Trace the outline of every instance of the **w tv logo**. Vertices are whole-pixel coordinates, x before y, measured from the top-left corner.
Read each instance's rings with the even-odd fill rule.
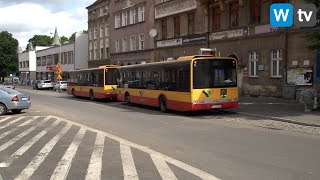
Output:
[[[276,27],[289,27],[293,25],[293,24],[298,27],[312,27],[316,25],[317,21],[317,19],[316,15],[317,9],[315,5],[313,4],[306,4],[296,5],[294,6],[288,3],[275,3],[270,6],[270,22],[271,26]]]

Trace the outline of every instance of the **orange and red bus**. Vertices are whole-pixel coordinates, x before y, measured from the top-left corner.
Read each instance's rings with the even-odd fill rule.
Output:
[[[191,56],[181,57],[176,60],[143,64],[140,64],[118,67],[118,87],[117,92],[119,101],[122,101],[150,106],[159,107],[161,111],[166,112],[168,109],[180,111],[190,111],[216,109],[236,108],[238,105],[237,68],[237,63],[235,59],[229,58],[215,57],[211,55],[199,55],[197,56]]]
[[[69,95],[84,97],[88,97],[92,100],[97,99],[106,99],[104,98],[112,99],[116,99],[117,95],[116,96],[117,80],[117,73],[116,66],[108,65],[104,66],[100,66],[99,68],[96,68],[77,70],[69,72],[68,83],[68,89],[67,91]]]

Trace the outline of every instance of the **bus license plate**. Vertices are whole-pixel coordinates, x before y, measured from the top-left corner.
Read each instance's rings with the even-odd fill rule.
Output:
[[[212,108],[221,108],[221,105],[212,105]]]

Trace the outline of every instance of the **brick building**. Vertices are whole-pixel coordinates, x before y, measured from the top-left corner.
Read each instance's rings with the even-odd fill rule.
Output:
[[[150,62],[152,58],[154,47],[154,39],[149,36],[149,32],[154,26],[154,0],[112,0],[110,7],[110,35],[111,33],[110,40],[111,64],[120,65],[124,65]]]
[[[319,88],[319,82],[313,81],[316,71],[316,52],[306,48],[308,43],[304,37],[306,32],[319,30],[318,27],[305,29],[291,28],[275,28],[270,26],[269,21],[269,8],[272,2],[288,2],[285,0],[188,0],[155,0],[155,26],[158,32],[156,39],[156,59],[161,60],[187,55],[198,54],[201,47],[205,47],[216,48],[218,52],[221,56],[228,56],[236,58],[239,63],[238,80],[241,93],[260,96],[294,97],[296,88],[306,88],[310,87]],[[293,0],[289,2],[293,4],[305,2],[302,0]]]
[[[87,7],[88,13],[88,31],[89,35],[88,44],[89,47],[88,52],[89,56],[88,63],[88,67],[96,67],[101,65],[110,64],[109,38],[109,31],[110,27],[109,17],[110,19],[109,9],[110,1],[108,0],[97,0],[91,5]]]

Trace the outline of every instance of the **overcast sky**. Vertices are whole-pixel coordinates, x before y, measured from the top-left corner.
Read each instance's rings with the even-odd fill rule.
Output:
[[[54,36],[49,32],[54,32],[56,26],[58,29],[59,36],[63,36],[69,37],[73,32],[87,30],[87,12],[86,7],[92,4],[96,0],[0,0],[0,31],[7,31],[13,35],[19,42],[19,46],[23,49],[25,48],[30,38],[37,34],[40,35]]]

